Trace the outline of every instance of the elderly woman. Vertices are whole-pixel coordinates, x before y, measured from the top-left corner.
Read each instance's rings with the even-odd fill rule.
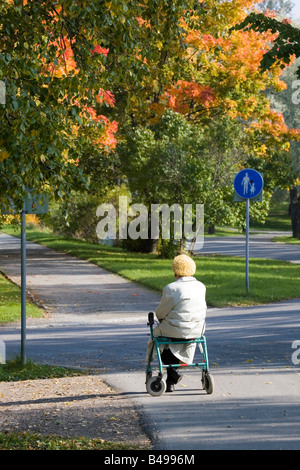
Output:
[[[155,313],[160,324],[153,331],[154,337],[163,336],[171,338],[187,339],[191,339],[199,337],[204,333],[205,327],[206,309],[207,309],[205,297],[206,293],[206,289],[204,285],[193,276],[196,270],[196,266],[192,258],[186,255],[179,255],[173,259],[172,267],[176,280],[168,285],[163,289],[163,293],[161,301]],[[161,357],[164,364],[192,363],[194,357],[196,344],[168,344],[161,353]],[[177,370],[177,368],[167,368],[167,392],[173,391],[174,385],[180,381],[182,377]],[[148,351],[151,349],[152,340],[148,344]]]

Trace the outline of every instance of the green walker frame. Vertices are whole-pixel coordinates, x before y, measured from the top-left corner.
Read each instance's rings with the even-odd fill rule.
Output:
[[[197,367],[201,368],[202,375],[201,380],[203,388],[208,394],[212,394],[214,386],[212,377],[209,370],[209,365],[207,348],[206,339],[204,335],[198,338],[192,339],[182,339],[162,337],[156,337],[153,335],[154,313],[150,312],[148,315],[148,321],[147,325],[150,326],[151,339],[153,340],[153,346],[150,352],[146,369],[146,389],[149,394],[153,396],[160,396],[166,391],[166,382],[163,377],[163,369],[171,368],[192,367]],[[202,355],[202,361],[189,364],[176,364],[164,365],[161,360],[160,345],[167,345],[169,344],[198,344]],[[151,358],[153,357],[154,348],[157,354],[159,371],[157,376],[152,376]]]

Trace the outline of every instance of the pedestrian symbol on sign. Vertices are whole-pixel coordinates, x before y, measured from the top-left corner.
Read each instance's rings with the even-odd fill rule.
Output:
[[[249,173],[246,173],[242,181],[241,185],[243,185],[243,193],[244,195],[248,193],[248,188],[250,181],[248,174]]]
[[[236,176],[234,182],[234,188],[237,195],[243,199],[252,199],[257,197],[261,194],[263,187],[263,180],[262,176],[258,171],[251,169],[246,169],[239,172]]]

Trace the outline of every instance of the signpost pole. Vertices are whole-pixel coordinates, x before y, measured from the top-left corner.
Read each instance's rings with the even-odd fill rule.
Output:
[[[21,358],[22,364],[26,364],[26,220],[25,203],[23,209],[21,213]]]
[[[23,203],[23,208],[21,212],[18,211],[18,214],[21,214],[21,358],[22,364],[26,364],[26,214],[44,214],[48,212],[49,200],[48,194],[37,194],[33,189],[29,189],[26,197]],[[17,213],[13,201],[11,201],[9,209],[2,213],[9,214]],[[1,358],[1,349],[0,351],[0,360]]]
[[[250,203],[250,199],[254,200],[262,200],[263,180],[262,176],[257,170],[247,168],[237,173],[234,180],[234,191],[235,189],[234,200],[240,202],[246,201],[246,268],[246,289],[249,294],[249,219]]]
[[[249,291],[249,212],[250,202],[248,198],[246,201],[246,287],[248,293]]]

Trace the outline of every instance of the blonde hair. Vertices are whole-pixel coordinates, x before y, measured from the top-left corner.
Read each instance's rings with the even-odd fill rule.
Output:
[[[183,254],[184,255],[179,255],[174,258],[172,264],[172,268],[174,272],[175,275],[180,277],[191,276],[196,272],[196,265],[194,261],[191,257],[188,256]]]

